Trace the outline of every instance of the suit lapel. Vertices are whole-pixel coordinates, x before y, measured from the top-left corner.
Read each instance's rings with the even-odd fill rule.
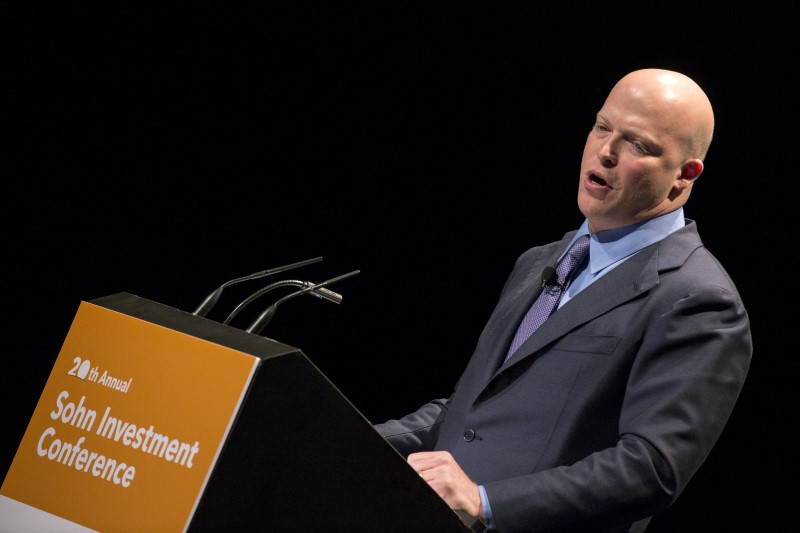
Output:
[[[497,371],[500,372],[519,361],[534,354],[542,348],[577,327],[655,287],[659,282],[659,272],[680,267],[693,251],[702,245],[695,222],[687,218],[685,227],[671,234],[662,240],[646,247],[582,291],[549,317],[531,336]],[[559,250],[567,244],[562,240],[559,244]],[[571,235],[564,238],[568,241]],[[520,316],[515,325],[519,323]]]
[[[509,359],[501,366],[500,371],[531,355],[566,333],[650,289],[658,283],[658,242],[644,249],[582,291],[549,317]]]
[[[656,243],[645,248],[582,291],[551,316],[510,358],[501,365],[512,338],[522,318],[541,291],[541,272],[545,266],[554,264],[565,249],[575,232],[568,233],[559,241],[543,247],[525,262],[524,255],[508,282],[508,292],[504,294],[479,341],[476,351],[458,387],[464,395],[474,401],[498,373],[526,358],[534,356],[543,348],[568,332],[658,285],[660,272],[679,267],[696,248],[702,245],[694,222],[687,219],[687,226]]]
[[[479,347],[476,354],[483,354],[482,358],[476,361],[476,369],[482,376],[480,382],[487,383],[494,375],[501,361],[505,358],[508,348],[521,320],[542,290],[542,284],[541,277],[543,269],[548,265],[553,266],[570,241],[574,232],[570,232],[564,236],[561,241],[554,242],[542,248],[541,252],[531,259],[530,264],[520,264],[517,269],[522,277],[521,282],[512,278],[509,282],[511,289],[503,297],[487,328],[493,333],[483,339],[491,340],[491,344]]]

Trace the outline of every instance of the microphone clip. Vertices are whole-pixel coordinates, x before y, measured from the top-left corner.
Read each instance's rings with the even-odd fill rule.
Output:
[[[564,289],[563,285],[558,282],[556,270],[553,267],[549,266],[544,268],[541,278],[542,284],[542,288],[552,295],[554,295]]]

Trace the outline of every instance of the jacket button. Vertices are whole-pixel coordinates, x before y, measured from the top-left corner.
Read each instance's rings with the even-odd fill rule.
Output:
[[[463,433],[463,437],[465,441],[469,442],[473,440],[475,437],[475,431],[472,429],[468,429]]]

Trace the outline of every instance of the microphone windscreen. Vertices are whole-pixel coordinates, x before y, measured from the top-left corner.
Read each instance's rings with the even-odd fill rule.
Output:
[[[543,269],[542,275],[542,286],[549,286],[557,284],[557,276],[556,271],[552,266],[548,266]]]

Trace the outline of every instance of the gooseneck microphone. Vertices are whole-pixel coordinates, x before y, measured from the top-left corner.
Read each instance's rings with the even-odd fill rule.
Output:
[[[246,331],[258,335],[274,316],[278,306],[288,300],[309,292],[314,291],[325,286],[360,273],[359,269],[349,273],[338,276],[317,284],[312,284],[302,289],[289,294],[278,300],[262,312],[259,316],[250,326]]]
[[[249,296],[238,305],[228,316],[223,322],[223,324],[229,324],[232,319],[247,305],[259,297],[274,289],[289,285],[307,288],[312,286],[313,284],[307,281],[293,280],[278,281],[260,289]],[[341,303],[343,297],[339,294],[324,287],[312,287],[311,295],[330,301],[337,304]]]
[[[262,271],[246,276],[234,279],[226,282],[210,294],[205,299],[192,314],[198,316],[205,317],[219,299],[223,290],[233,284],[244,281],[256,279],[318,262],[322,260],[322,256],[290,264],[275,268]]]

